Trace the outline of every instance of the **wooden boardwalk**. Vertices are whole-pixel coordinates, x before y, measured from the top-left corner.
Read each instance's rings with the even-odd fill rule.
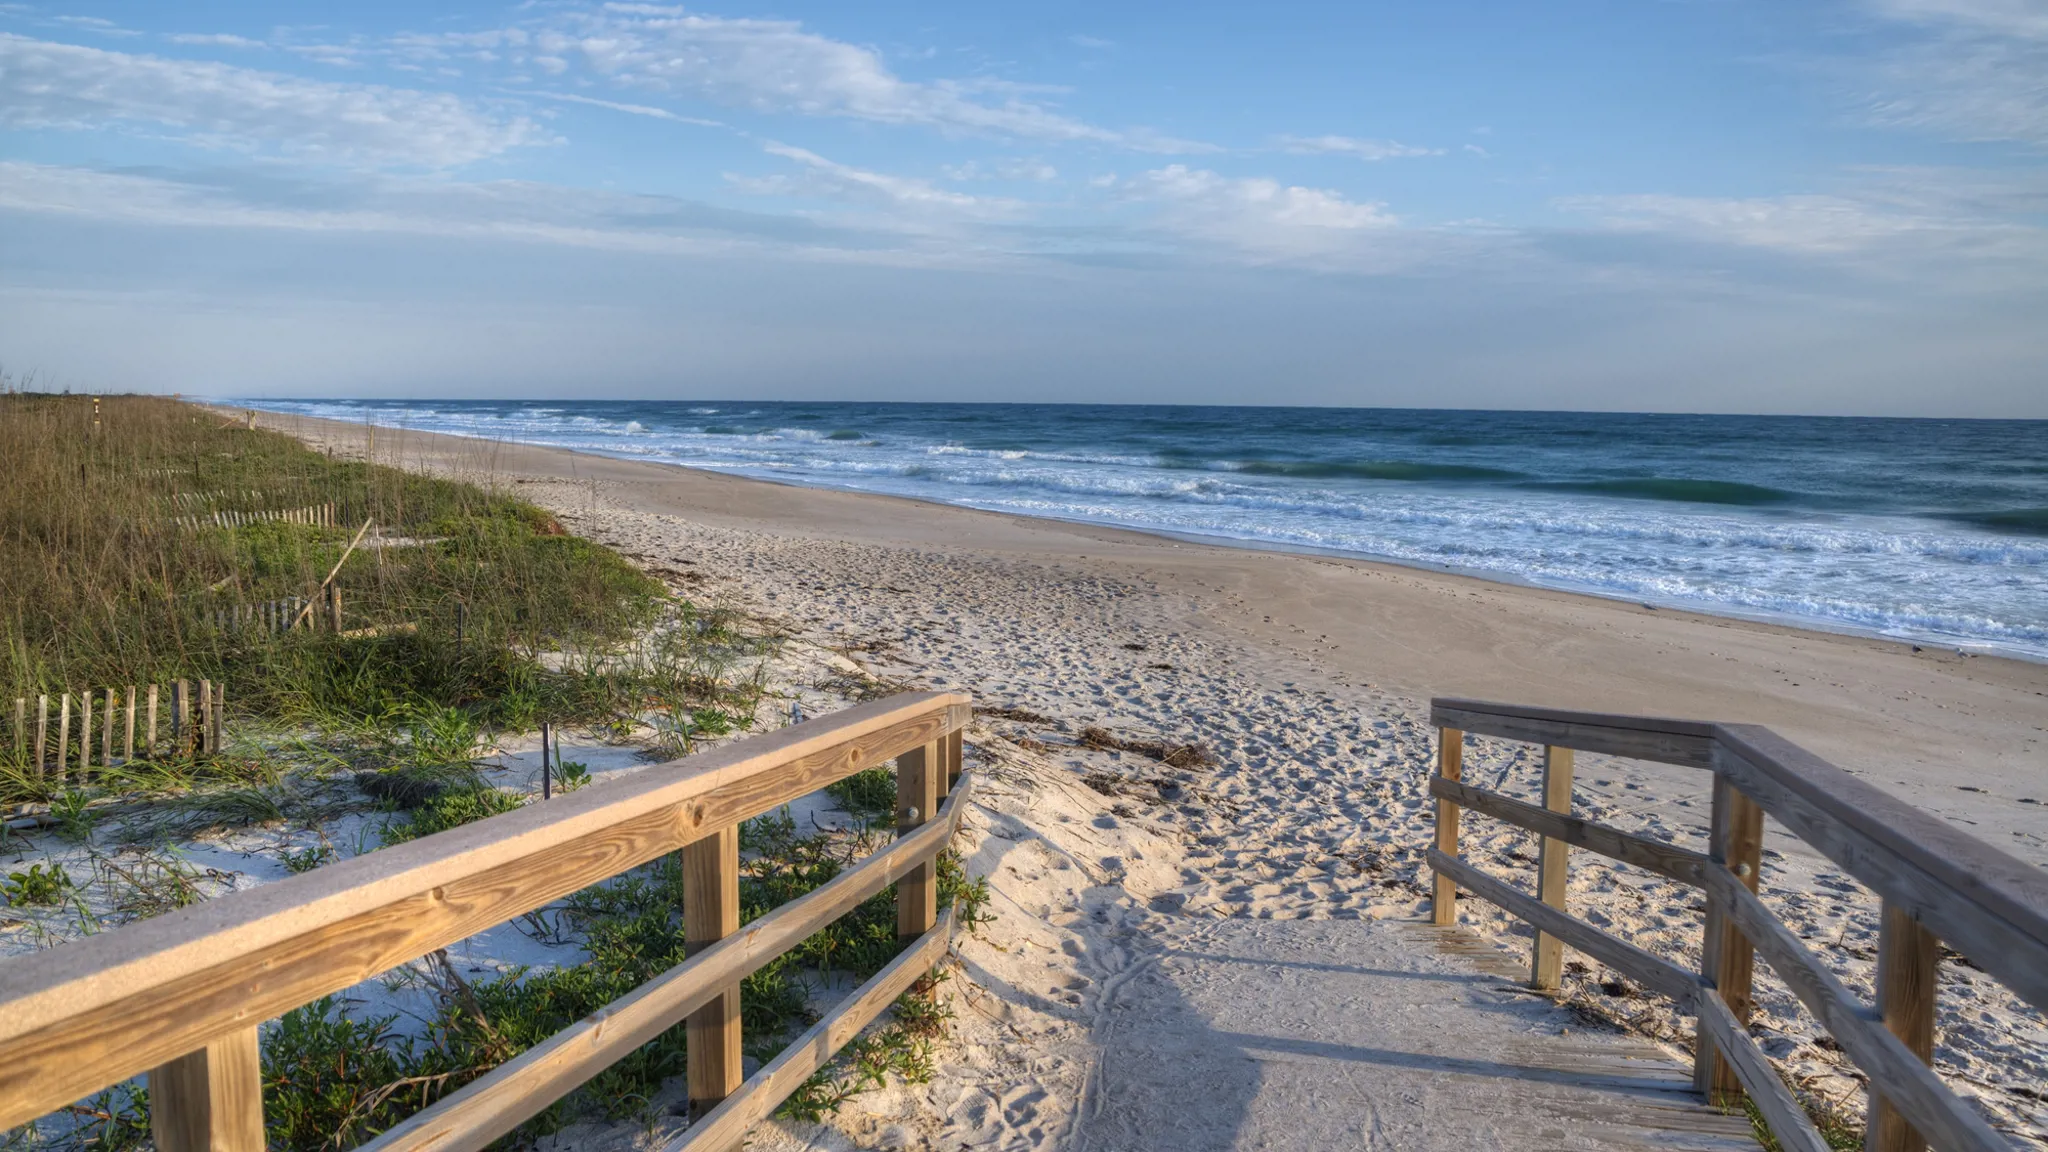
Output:
[[[1693,1089],[1690,1063],[1646,1041],[1582,1025],[1572,1014],[1526,991],[1527,967],[1467,930],[1393,921],[1189,921],[1166,932],[1110,983],[1095,1032],[1100,1055],[1083,1108],[1076,1146],[1089,1152],[1207,1152],[1211,1150],[1436,1149],[1676,1149],[1697,1152],[1756,1152],[1748,1119],[1707,1106]]]

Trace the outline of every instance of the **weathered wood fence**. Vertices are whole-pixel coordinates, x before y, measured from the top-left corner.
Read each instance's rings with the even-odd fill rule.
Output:
[[[737,1150],[744,1134],[945,954],[953,915],[937,908],[937,857],[949,841],[966,798],[960,738],[972,712],[964,694],[922,693],[879,700],[501,815],[0,964],[0,1131],[24,1123],[137,1074],[148,1073],[154,1145],[162,1152],[263,1150],[259,1024],[668,853],[681,852],[687,961],[460,1089],[364,1146],[381,1150],[482,1149],[643,1044],[680,1023],[687,1027],[687,1078],[693,1102],[706,1109],[679,1146],[701,1152]],[[899,838],[821,887],[740,927],[738,826],[745,821],[893,757],[897,765]],[[740,981],[893,882],[903,954],[751,1077],[741,1078]]]
[[[328,527],[336,527],[338,522],[336,507],[333,503],[323,503],[294,509],[274,510],[222,510],[172,517],[172,523],[179,527],[195,530],[206,527],[234,528],[262,522],[281,522]]]
[[[141,757],[147,759],[217,754],[224,745],[225,687],[203,678],[195,682],[180,679],[165,685],[137,685],[15,698],[12,711],[12,749],[14,760],[45,780],[85,782],[96,767],[108,767]],[[72,740],[74,715],[77,721],[77,743]]]
[[[1454,924],[1460,888],[1528,922],[1534,929],[1532,985],[1555,990],[1566,944],[1680,1004],[1699,1019],[1694,1078],[1701,1091],[1726,1104],[1750,1097],[1782,1147],[1795,1152],[1827,1152],[1827,1145],[1748,1032],[1754,959],[1759,954],[1869,1078],[1868,1152],[1912,1152],[1931,1144],[1952,1152],[2009,1152],[2013,1147],[1931,1070],[1939,944],[1944,941],[2035,1007],[2048,1010],[2048,875],[1850,775],[1761,727],[1577,712],[1440,698],[1431,707],[1440,738],[1438,767],[1428,786],[1436,801],[1434,920]],[[1766,813],[1883,899],[1876,1005],[1862,1003],[1757,897]],[[1708,852],[1695,852],[1570,815],[1574,749],[1706,769],[1714,775]],[[1690,972],[1567,914],[1565,870],[1575,846],[1705,891],[1700,969]],[[1540,807],[1466,784],[1461,778],[1466,733],[1545,745],[1543,803]],[[1536,896],[1490,875],[1459,856],[1460,814],[1467,809],[1540,834]]]

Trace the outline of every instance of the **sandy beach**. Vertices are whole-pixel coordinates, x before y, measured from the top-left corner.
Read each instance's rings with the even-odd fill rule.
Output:
[[[965,827],[970,867],[991,877],[999,922],[961,945],[960,1025],[934,1082],[870,1094],[821,1132],[777,1127],[755,1143],[763,1147],[1119,1147],[1102,1118],[1104,1046],[1134,1053],[1117,997],[1138,969],[1206,931],[1244,921],[1411,921],[1425,913],[1432,695],[1763,724],[2024,861],[2048,866],[2048,665],[1701,615],[1352,559],[1246,550],[537,448],[260,414],[256,421],[337,451],[507,485],[700,599],[742,608],[843,656],[870,683],[967,690],[986,711],[970,736],[970,766],[985,782]],[[2048,1141],[2048,1024],[1992,982],[1945,965],[1938,1063],[2007,1130]],[[1854,987],[1869,989],[1876,901],[1796,840],[1772,834],[1762,883],[1767,900]],[[1693,770],[1582,756],[1575,802],[1579,812],[1698,847],[1706,815],[1707,777]],[[1591,921],[1690,968],[1700,930],[1692,892],[1582,856],[1574,860],[1570,900]],[[1562,1002],[1525,1004],[1531,1029],[1598,1019],[1681,1050],[1691,1026],[1589,963],[1569,971]],[[1820,1097],[1845,1098],[1855,1084],[1782,985],[1764,984],[1757,1031],[1782,1067]],[[1468,757],[1467,778],[1527,797],[1535,788],[1538,750],[1479,740]],[[1479,820],[1470,850],[1497,874],[1529,881],[1529,839]],[[1178,768],[1081,738],[1090,727],[1127,739],[1203,745],[1214,764]],[[1526,931],[1473,900],[1466,921],[1510,958],[1526,953]],[[1187,1104],[1193,1149],[1204,1108],[1231,1109],[1223,1099]]]

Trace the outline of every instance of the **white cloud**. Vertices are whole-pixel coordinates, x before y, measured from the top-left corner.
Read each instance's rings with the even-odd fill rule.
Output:
[[[1075,34],[1069,37],[1070,42],[1079,47],[1092,50],[1105,50],[1115,46],[1115,42],[1107,39],[1083,34]]]
[[[331,83],[220,64],[115,52],[0,34],[0,123],[29,128],[92,129],[125,125],[161,125],[184,131],[205,142],[257,148],[272,147],[295,156],[327,161],[446,168],[490,157],[517,146],[543,142],[547,137],[530,119],[495,117],[452,95],[372,85]]]
[[[1045,104],[1041,89],[995,80],[911,80],[897,75],[875,49],[821,35],[792,20],[715,17],[652,5],[616,4],[559,15],[532,34],[534,48],[625,87],[680,94],[764,113],[841,117],[884,123],[927,126],[951,132],[1109,145],[1158,152],[1209,151],[1210,147],[1144,130],[1112,130],[1057,111]]]
[[[543,92],[530,92],[522,94],[551,100],[593,106],[629,114],[706,127],[722,128],[727,126],[716,120],[679,115],[666,109],[652,106],[612,101],[575,94]]]
[[[1014,214],[1021,206],[1015,201],[991,197],[979,197],[939,187],[926,180],[891,175],[840,164],[808,150],[775,142],[766,142],[762,150],[804,166],[798,176],[742,177],[728,175],[728,181],[742,190],[758,194],[818,196],[883,206],[918,214],[934,211],[956,216],[998,216]]]
[[[1396,223],[1383,204],[1351,201],[1335,191],[1298,186],[1288,186],[1268,178],[1232,178],[1178,164],[1146,172],[1121,184],[1127,196],[1181,206],[1197,216],[1285,228],[1347,230],[1384,227]]]
[[[242,48],[260,48],[266,46],[263,41],[232,34],[219,33],[209,34],[183,33],[175,33],[164,36],[169,42],[189,46],[208,46]]]
[[[138,36],[139,32],[119,25],[113,21],[99,17],[72,15],[59,15],[51,18],[53,23],[65,25],[104,35],[117,36]]]
[[[1316,137],[1282,136],[1279,143],[1286,152],[1298,154],[1331,154],[1352,156],[1367,161],[1442,155],[1444,150],[1402,144],[1394,141],[1355,138],[1336,135],[1325,135]]]
[[[1917,27],[1922,33],[1914,42],[1885,54],[1854,73],[1876,90],[1864,98],[1873,119],[1884,125],[1915,129],[1966,141],[2010,141],[2048,149],[2048,48],[2048,5],[2034,0],[1873,0],[1871,10],[1878,16]]]
[[[1049,182],[1058,179],[1058,169],[1052,165],[1036,159],[1004,159],[985,165],[977,161],[970,160],[962,164],[944,166],[942,170],[948,178],[957,181],[995,180]]]

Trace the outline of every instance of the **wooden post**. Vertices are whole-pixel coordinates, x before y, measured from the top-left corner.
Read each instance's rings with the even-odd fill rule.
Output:
[[[213,696],[210,710],[209,739],[209,752],[216,755],[220,754],[224,747],[225,693],[225,683],[221,682],[213,686]]]
[[[36,774],[39,779],[45,774],[47,763],[48,728],[48,695],[39,693],[37,727],[34,745],[34,757]]]
[[[949,796],[964,770],[964,733],[960,730],[955,730],[946,737],[946,763],[944,776],[941,782],[940,793],[941,797]]]
[[[1456,802],[1439,797],[1436,802],[1435,830],[1436,848],[1447,856],[1455,856],[1459,854],[1460,809]],[[1464,737],[1462,730],[1451,728],[1439,728],[1438,775],[1455,782],[1461,778]],[[1450,926],[1456,923],[1456,886],[1454,880],[1438,872],[1433,879],[1432,922],[1438,926]]]
[[[65,779],[68,768],[71,703],[71,696],[68,691],[61,694],[58,749],[56,760],[56,778],[61,784]]]
[[[26,697],[16,699],[13,717],[13,730],[16,760],[24,760],[28,749],[26,733]]]
[[[159,685],[153,684],[149,686],[147,708],[147,735],[146,750],[149,755],[154,756],[157,748]]]
[[[263,1119],[260,1047],[257,1029],[252,1026],[229,1034],[196,1051],[149,1071],[148,1080],[152,1135],[158,1152],[263,1152],[266,1146]]]
[[[680,851],[683,877],[686,955],[692,955],[739,929],[739,837],[737,824],[688,844]],[[742,1081],[742,1037],[739,986],[736,982],[686,1020],[686,1078],[694,1116],[700,1116],[737,1089]]]
[[[94,693],[88,688],[80,694],[80,704],[81,710],[79,735],[80,739],[78,759],[79,783],[86,783],[91,764],[92,728]]]
[[[1878,1008],[1885,1026],[1924,1063],[1932,1063],[1939,949],[1937,938],[1897,905],[1887,901],[1883,907],[1877,978]],[[1874,1080],[1870,1091],[1865,1144],[1866,1152],[1921,1152],[1928,1146],[1924,1137],[1881,1095]]]
[[[1719,773],[1715,776],[1708,856],[1730,871],[1754,893],[1759,885],[1763,810]],[[1704,926],[1701,975],[1711,982],[1738,1022],[1746,1026],[1754,1008],[1751,992],[1754,961],[1754,947],[1729,920],[1726,909],[1709,894]],[[1732,1066],[1716,1052],[1712,1038],[1703,1025],[1695,1041],[1695,1088],[1716,1103],[1731,1106],[1742,1101],[1742,1088]]]
[[[125,707],[124,763],[132,760],[134,756],[137,713],[137,687],[131,684],[127,689]]]
[[[1542,836],[1539,851],[1538,897],[1545,904],[1562,912],[1566,909],[1568,866],[1570,846],[1566,841]],[[1574,761],[1572,748],[1546,745],[1544,773],[1544,806],[1552,812],[1569,813],[1571,809]],[[1532,987],[1545,991],[1555,990],[1560,986],[1562,971],[1562,940],[1537,929],[1532,950]]]
[[[112,764],[114,744],[114,723],[117,694],[114,688],[105,688],[103,702],[102,738],[100,744],[101,767],[106,768]]]
[[[338,635],[343,631],[342,599],[339,585],[330,585],[327,589],[329,618],[331,631]]]
[[[897,757],[897,828],[899,835],[909,834],[932,818],[938,804],[938,781],[943,771],[943,743],[941,739]],[[929,861],[906,872],[897,882],[898,934],[900,940],[909,941],[921,936],[935,924],[937,912],[936,863]]]
[[[209,754],[215,751],[209,742],[213,726],[212,720],[213,702],[212,683],[209,679],[203,678],[198,681],[198,706],[197,729],[195,736],[195,752]]]
[[[172,683],[171,738],[174,754],[181,756],[189,752],[190,696],[188,682],[182,678]]]
[[[551,751],[550,747],[551,723],[544,721],[541,725],[541,787],[543,800],[551,799],[552,790],[551,771]]]

